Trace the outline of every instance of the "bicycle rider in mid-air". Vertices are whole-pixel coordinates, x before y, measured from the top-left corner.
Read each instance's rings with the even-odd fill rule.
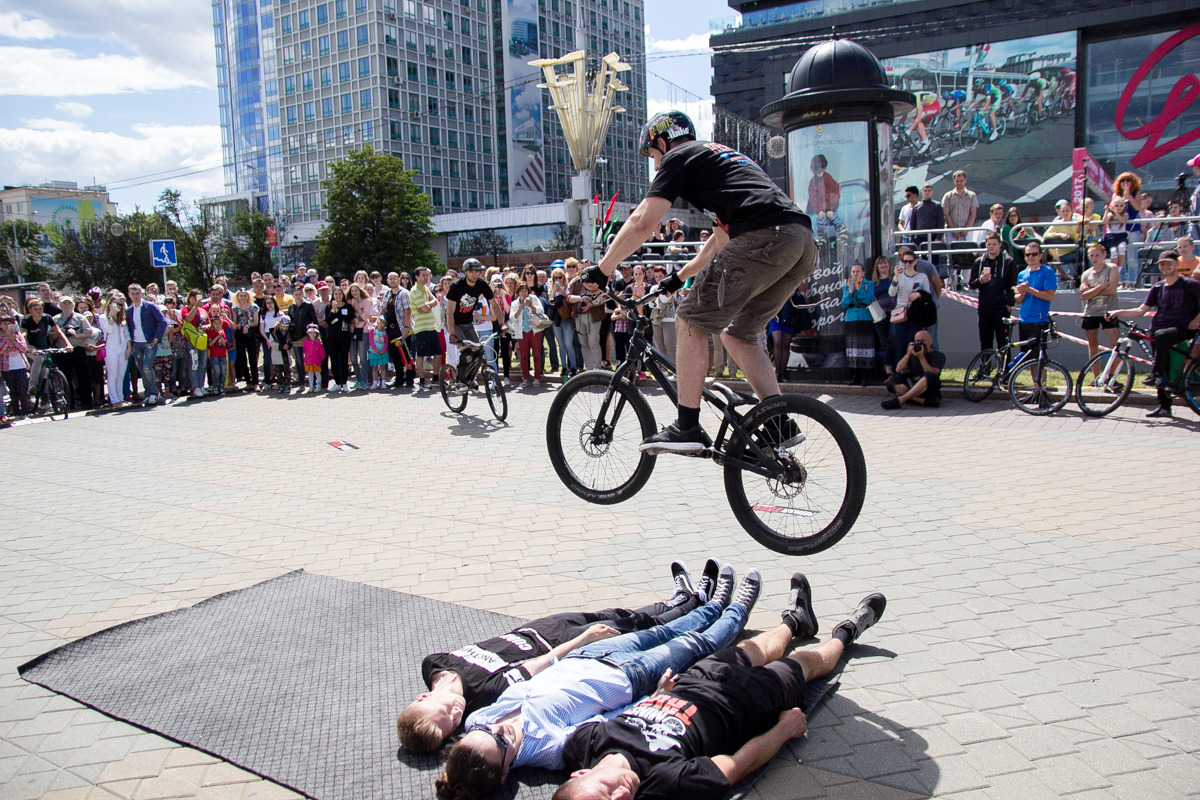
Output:
[[[817,256],[811,221],[752,159],[724,145],[697,140],[696,129],[687,114],[674,110],[654,115],[640,131],[640,153],[653,159],[656,173],[649,190],[610,245],[600,263],[586,271],[583,280],[595,280],[602,288],[620,263],[640,248],[678,197],[715,215],[717,224],[701,250],[677,272],[659,283],[667,291],[679,290],[686,278],[697,275],[693,288],[677,309],[676,379],[679,399],[677,422],[641,443],[642,452],[700,454],[712,443],[699,421],[703,384],[707,373],[709,334],[719,335],[760,400],[781,393],[773,366],[756,338],[801,282],[813,273]]]

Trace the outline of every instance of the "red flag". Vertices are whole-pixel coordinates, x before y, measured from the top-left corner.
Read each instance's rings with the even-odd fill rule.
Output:
[[[276,247],[278,243],[277,230],[275,226],[267,226],[266,231],[267,243],[270,248]]]
[[[601,206],[600,203],[600,198],[598,192],[597,192],[594,197],[593,203],[595,207],[595,217],[594,221],[595,237],[598,237],[602,229],[600,215]]]
[[[619,196],[620,190],[618,189],[611,199],[606,213],[604,219],[604,224],[607,226],[611,217],[615,204]]]

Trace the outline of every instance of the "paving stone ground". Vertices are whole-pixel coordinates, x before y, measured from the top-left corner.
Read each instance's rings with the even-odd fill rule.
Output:
[[[839,395],[827,399],[849,419],[864,446],[869,470],[868,500],[854,532],[835,548],[811,558],[787,558],[765,551],[738,527],[726,503],[719,470],[708,463],[663,456],[643,493],[620,506],[589,506],[562,488],[546,457],[543,428],[553,388],[512,394],[509,422],[493,422],[481,396],[472,397],[465,416],[450,414],[435,395],[247,396],[24,425],[0,433],[0,561],[0,799],[285,798],[293,794],[223,762],[110,719],[18,678],[17,665],[62,643],[131,619],[169,610],[299,569],[530,618],[566,608],[638,605],[668,593],[668,561],[679,556],[698,569],[707,555],[764,573],[766,591],[750,626],[771,627],[792,570],[810,575],[823,635],[870,590],[889,596],[887,615],[854,649],[839,691],[813,719],[809,734],[785,747],[751,795],[758,800],[813,798],[1174,798],[1200,795],[1200,503],[1200,418],[1152,423],[1136,408],[1096,421],[1069,410],[1048,419],[1031,418],[1000,402],[882,413],[876,397]],[[665,400],[653,398],[660,420],[670,419]],[[359,450],[336,451],[334,440],[353,442]]]

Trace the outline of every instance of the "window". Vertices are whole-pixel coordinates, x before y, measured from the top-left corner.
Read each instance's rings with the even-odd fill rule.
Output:
[[[301,42],[300,43],[300,56],[301,60],[306,60],[312,57],[312,40],[306,40]]]
[[[484,153],[489,154],[492,152],[492,147],[491,140],[490,136],[485,135],[481,137],[482,141],[482,148]]]
[[[285,113],[287,124],[297,124],[297,106],[287,106]]]
[[[385,62],[386,74],[391,77],[398,77],[398,60],[393,57],[386,57]]]
[[[323,3],[316,6],[316,20],[317,24],[323,24],[328,22],[328,11],[327,4]]]
[[[362,121],[360,128],[361,128],[361,141],[366,142],[372,141],[374,138],[374,124],[372,120]]]
[[[332,117],[334,112],[333,97],[328,97],[321,100],[322,106],[322,117],[325,118]]]
[[[462,63],[465,65],[471,65],[472,61],[472,49],[466,46],[461,46],[461,53]]]
[[[357,44],[360,46],[365,45],[369,43],[369,26],[365,25],[361,25],[357,27],[356,32]]]
[[[400,95],[399,90],[393,89],[387,89],[388,105],[389,109],[400,109]]]
[[[358,77],[362,78],[365,77],[369,77],[371,73],[371,59],[367,56],[362,58],[358,59]]]
[[[340,94],[340,99],[341,113],[345,114],[352,113],[353,110],[352,95],[348,93]]]
[[[446,115],[448,119],[457,119],[457,114],[456,110],[457,104],[452,101],[446,103]]]
[[[342,145],[347,146],[352,145],[354,140],[354,125],[343,125],[341,128]]]
[[[451,203],[452,207],[461,207],[461,194],[460,190],[456,189],[451,189]]]
[[[295,76],[285,76],[284,81],[284,91],[285,95],[291,95],[295,93],[296,89]]]
[[[299,135],[290,135],[287,139],[288,154],[298,154],[300,149],[299,144]]]
[[[437,116],[439,112],[438,99],[434,97],[429,97],[427,101],[427,107],[428,113],[432,116]]]
[[[412,93],[408,93],[408,107],[410,112],[419,115],[419,95]]]
[[[355,9],[356,13],[365,13],[367,10],[367,0],[355,0]]]
[[[421,138],[420,134],[421,128],[418,124],[410,123],[409,127],[410,131],[410,141],[414,143],[421,143]]]
[[[432,203],[436,206],[443,206],[443,190],[437,186],[432,189]]]
[[[463,91],[469,93],[473,92],[473,80],[471,76],[464,75],[462,81]]]
[[[478,209],[478,191],[469,191],[469,200],[468,207],[472,209]]]
[[[350,62],[342,62],[338,64],[339,74],[339,82],[348,82],[351,78]]]
[[[451,130],[447,132],[447,143],[448,147],[456,149],[458,148],[458,142],[457,131]]]
[[[286,45],[283,49],[283,62],[285,65],[293,63],[294,59],[294,49],[293,45]]]
[[[320,178],[320,163],[315,161],[307,163],[307,181],[318,181]]]
[[[469,36],[470,34],[470,21],[465,17],[460,17],[460,30],[461,34]]]
[[[493,172],[491,164],[484,164],[484,180],[489,182],[493,180]]]
[[[444,46],[443,54],[447,61],[453,60],[455,56],[455,52],[453,44],[448,43]]]
[[[416,19],[416,0],[403,0],[403,12],[405,17],[411,19]]]
[[[450,71],[445,71],[445,87],[452,90],[455,89],[455,74]]]
[[[289,184],[297,184],[301,182],[301,170],[299,166],[291,166],[288,171]]]
[[[430,25],[436,25],[436,10],[430,5],[422,5],[423,17],[423,23]]]
[[[338,20],[347,16],[347,5],[346,0],[335,0],[334,4],[335,8],[335,16]]]
[[[475,134],[471,133],[465,133],[466,143],[466,150],[469,152],[474,152],[476,148],[475,145]]]
[[[454,28],[454,24],[453,13],[447,11],[443,13],[443,27],[447,30],[453,32]]]
[[[310,212],[319,213],[320,209],[320,192],[315,192],[313,193],[308,193],[309,208]]]
[[[486,106],[481,109],[481,123],[484,125],[490,125],[490,110]],[[484,152],[488,152],[486,148]]]
[[[385,44],[392,45],[397,45],[398,43],[396,26],[390,25],[385,25]]]
[[[408,80],[417,81],[418,79],[418,68],[416,63],[410,61],[406,63],[407,76]]]
[[[397,121],[389,121],[389,139],[394,141],[402,139],[402,124]]]
[[[474,181],[477,177],[477,170],[475,162],[467,162],[466,166],[466,170],[467,178]]]
[[[316,118],[315,108],[315,102],[307,102],[303,104],[304,121],[310,121]]]
[[[284,34],[288,34],[292,33],[292,20],[291,15],[286,14],[279,16],[279,25],[280,33]]]
[[[274,26],[273,22],[274,18],[272,12],[268,12],[261,15],[260,26],[263,30],[271,30]],[[213,30],[217,33],[218,41],[222,41],[222,28],[216,28]]]
[[[459,161],[456,159],[449,159],[449,177],[456,178],[460,177]]]
[[[442,159],[435,157],[431,159],[431,175],[436,176],[442,176]]]
[[[343,51],[349,49],[349,35],[348,31],[337,31],[337,46],[339,51]]]
[[[427,66],[426,72],[427,74],[426,80],[429,85],[433,86],[437,86],[437,69],[431,66]]]
[[[292,213],[297,214],[302,213],[303,207],[302,203],[303,199],[301,195],[296,195],[291,198],[291,207]]]
[[[429,144],[433,146],[440,146],[440,132],[438,128],[431,126],[428,128]]]
[[[330,149],[336,147],[337,141],[337,132],[335,128],[325,129],[323,137],[325,149]]]
[[[329,87],[332,83],[332,72],[330,67],[322,67],[320,70],[320,85],[323,87]]]
[[[310,12],[306,9],[298,12],[297,18],[299,30],[307,30],[310,26]]]
[[[465,121],[473,123],[474,121],[474,106],[470,104],[464,104],[464,117]]]
[[[360,90],[360,110],[367,110],[372,108],[372,90],[368,89]]]
[[[405,30],[405,48],[414,51],[417,49],[417,36],[415,32],[411,30]]]
[[[313,74],[311,71],[302,72],[302,87],[304,91],[311,91],[313,88]]]
[[[318,37],[318,55],[328,55],[330,52],[330,37],[327,35],[322,35]]]

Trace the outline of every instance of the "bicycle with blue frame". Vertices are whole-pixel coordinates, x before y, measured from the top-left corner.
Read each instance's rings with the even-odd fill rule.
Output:
[[[968,365],[963,381],[964,398],[973,402],[980,402],[990,396],[997,387],[1005,386],[1014,406],[1031,415],[1048,415],[1061,410],[1072,396],[1073,381],[1067,368],[1049,358],[1047,350],[1059,337],[1052,315],[1048,326],[1033,337],[1018,341],[1013,340],[1011,327],[1018,319],[1006,318],[1009,329],[1005,346],[998,349],[986,349],[977,354]],[[1035,346],[1037,352],[1031,356],[1029,351],[1016,352],[1019,348]]]
[[[695,457],[710,459],[724,469],[725,492],[736,519],[753,538],[773,551],[790,555],[809,555],[831,547],[848,533],[861,511],[866,489],[866,466],[861,446],[849,425],[834,409],[814,398],[796,394],[779,394],[763,401],[714,381],[703,388],[702,400],[722,418],[713,444]],[[612,371],[592,369],[577,375],[560,388],[549,410],[546,431],[548,452],[555,471],[570,491],[593,504],[613,504],[628,500],[641,490],[654,470],[657,455],[639,451],[643,441],[658,431],[651,406],[634,381],[640,372],[647,372],[673,405],[678,405],[678,393],[671,377],[674,362],[654,347],[650,319],[637,310],[663,293],[657,289],[636,300],[617,295],[611,289],[604,291],[609,300],[627,309],[634,324],[625,359]]]

